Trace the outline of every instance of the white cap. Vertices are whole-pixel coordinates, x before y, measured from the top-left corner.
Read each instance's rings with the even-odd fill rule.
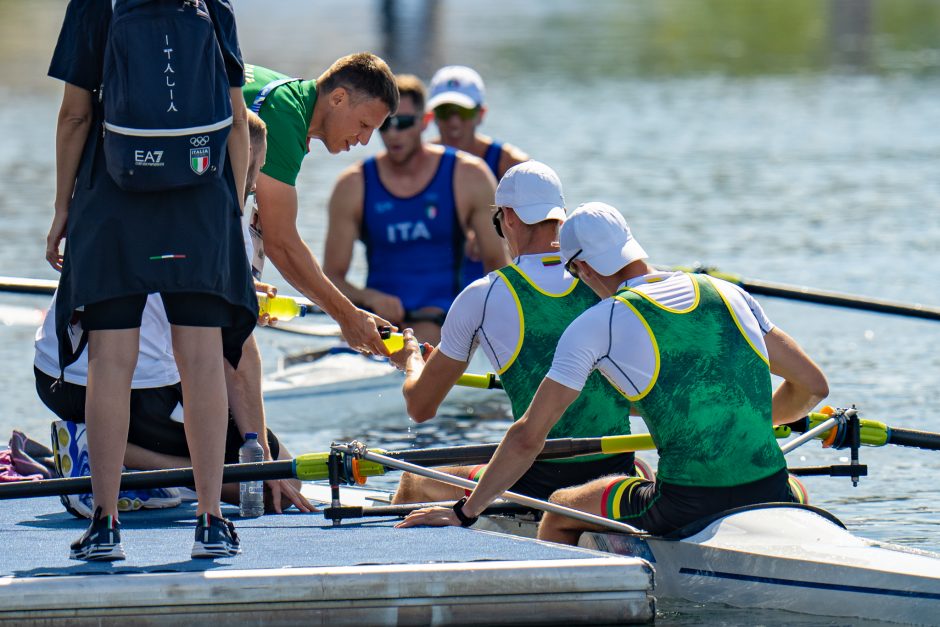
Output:
[[[559,237],[562,258],[566,264],[574,257],[587,263],[602,276],[610,276],[634,261],[648,258],[645,251],[633,237],[630,229],[621,213],[608,204],[600,202],[589,202],[581,205],[572,212],[561,226]]]
[[[454,104],[469,109],[473,109],[482,105],[484,101],[485,91],[483,80],[475,70],[465,66],[447,66],[438,70],[431,79],[427,104],[427,109],[431,110],[443,104]]]
[[[516,165],[507,170],[497,186],[495,197],[496,207],[511,207],[524,223],[531,224],[553,219],[563,221],[566,215],[565,204],[560,179],[553,169],[540,162],[531,160]]]

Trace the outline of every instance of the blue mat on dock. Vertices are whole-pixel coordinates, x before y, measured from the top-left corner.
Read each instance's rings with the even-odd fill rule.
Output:
[[[223,507],[223,514],[232,519],[241,538],[242,554],[233,558],[210,560],[192,560],[190,554],[194,535],[195,507],[190,502],[167,510],[144,510],[121,515],[122,539],[128,560],[111,563],[87,563],[68,560],[68,545],[80,536],[88,524],[67,514],[56,497],[0,501],[0,544],[6,557],[0,565],[0,576],[22,577],[120,573],[156,573],[229,569],[252,569],[444,562],[568,559],[598,556],[594,552],[453,527],[435,528],[392,529],[395,519],[346,520],[340,528],[334,528],[319,514],[290,513],[240,521],[235,508]]]

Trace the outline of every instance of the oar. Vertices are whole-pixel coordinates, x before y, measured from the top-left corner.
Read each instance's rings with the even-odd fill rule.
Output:
[[[861,444],[869,446],[883,446],[889,444],[931,450],[940,450],[940,433],[892,427],[877,421],[865,419],[860,419],[861,433]],[[816,427],[824,421],[829,418],[830,414],[825,407],[823,412],[815,412],[795,422],[774,428],[778,437],[788,437],[791,432],[804,433]],[[837,431],[828,430],[819,438],[825,440],[831,440],[838,449],[841,433]]]
[[[432,469],[410,463],[370,451],[363,445],[354,442],[348,445],[333,446],[334,450],[358,457],[364,460],[429,478],[465,489],[475,489],[477,482]],[[561,515],[587,523],[626,533],[642,533],[638,529],[621,522],[519,494],[507,491],[500,496],[511,502],[536,509]]]
[[[502,382],[495,373],[475,374],[466,373],[460,376],[455,385],[466,387],[484,389],[504,389]]]
[[[294,478],[306,481],[328,480],[328,452],[303,454],[291,460],[225,465],[222,482],[227,483],[255,480],[269,480]],[[568,438],[548,440],[539,459],[553,459],[600,453],[612,454],[654,448],[651,435],[641,434],[625,436],[610,436],[602,438]],[[390,452],[382,451],[388,458],[407,460],[426,465],[464,465],[488,462],[499,444],[482,444],[465,446],[407,450]],[[38,497],[56,495],[89,493],[91,489],[90,477],[70,478],[15,482],[0,484],[0,499]],[[187,486],[193,486],[192,468],[162,470],[125,473],[121,475],[121,490]],[[346,480],[364,483],[366,477],[384,475],[387,471],[383,465],[350,458],[344,472]]]
[[[57,280],[38,279],[11,277],[0,277],[0,291],[4,291],[14,293],[39,294],[45,294],[52,295],[55,291],[58,284]]]
[[[940,320],[940,307],[934,307],[921,304],[909,304],[877,298],[778,283],[752,279],[746,279],[734,274],[722,272],[714,268],[700,266],[686,267],[677,266],[670,269],[704,274],[730,282],[739,286],[751,293],[847,308],[936,320]]]
[[[440,502],[413,503],[373,506],[342,506],[342,518],[383,517],[393,517],[404,518],[416,509],[439,506],[448,507],[453,506],[453,501]],[[523,514],[534,512],[534,508],[524,506],[502,500],[497,500],[486,508],[482,514],[487,515],[498,515]],[[325,516],[330,517],[325,511]]]

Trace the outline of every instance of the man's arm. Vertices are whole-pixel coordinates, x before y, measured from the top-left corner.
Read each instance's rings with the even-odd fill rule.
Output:
[[[507,490],[527,471],[543,448],[547,435],[568,407],[579,395],[578,391],[546,378],[542,382],[525,414],[509,428],[493,456],[485,472],[463,507],[463,513],[468,517],[478,516],[486,507]],[[459,520],[450,508],[427,508],[413,512],[396,526],[403,527],[422,525],[460,525]]]
[[[263,234],[265,254],[288,282],[305,296],[318,305],[339,324],[344,337],[351,347],[384,355],[389,354],[377,332],[377,325],[389,324],[385,320],[358,309],[326,276],[307,245],[303,242],[296,228],[298,205],[296,188],[262,173],[256,184],[256,194]]]
[[[402,389],[406,404],[407,413],[416,423],[423,423],[434,417],[443,400],[467,368],[467,362],[456,360],[445,355],[438,350],[433,350],[426,362],[414,337],[411,329],[404,329],[404,348],[390,357],[394,363],[405,371],[406,378]]]
[[[794,340],[780,329],[775,327],[764,338],[768,353],[771,372],[783,378],[783,382],[773,393],[773,424],[777,425],[789,423],[804,416],[829,394],[828,382],[822,371]]]
[[[357,164],[344,171],[335,185],[329,203],[329,221],[326,242],[323,268],[326,275],[353,302],[387,319],[397,323],[404,320],[404,310],[400,298],[369,288],[359,288],[348,282],[346,278],[352,258],[354,243],[360,237],[363,218],[364,202],[364,182],[361,165]]]
[[[455,176],[455,196],[463,228],[475,232],[478,248],[486,273],[503,267],[509,263],[509,258],[502,240],[496,233],[492,223],[493,206],[495,195],[496,181],[486,164],[481,160],[466,154],[459,154]]]

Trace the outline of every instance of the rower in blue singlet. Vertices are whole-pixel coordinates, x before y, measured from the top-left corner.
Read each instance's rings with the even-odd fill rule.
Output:
[[[530,159],[528,155],[513,145],[501,142],[477,132],[477,128],[482,122],[488,108],[484,105],[485,87],[479,74],[471,68],[463,66],[447,66],[437,71],[431,80],[428,109],[432,111],[441,137],[434,142],[460,149],[483,159],[491,170],[498,182],[509,168]],[[461,288],[484,275],[475,244],[475,233],[468,236],[461,274]]]

